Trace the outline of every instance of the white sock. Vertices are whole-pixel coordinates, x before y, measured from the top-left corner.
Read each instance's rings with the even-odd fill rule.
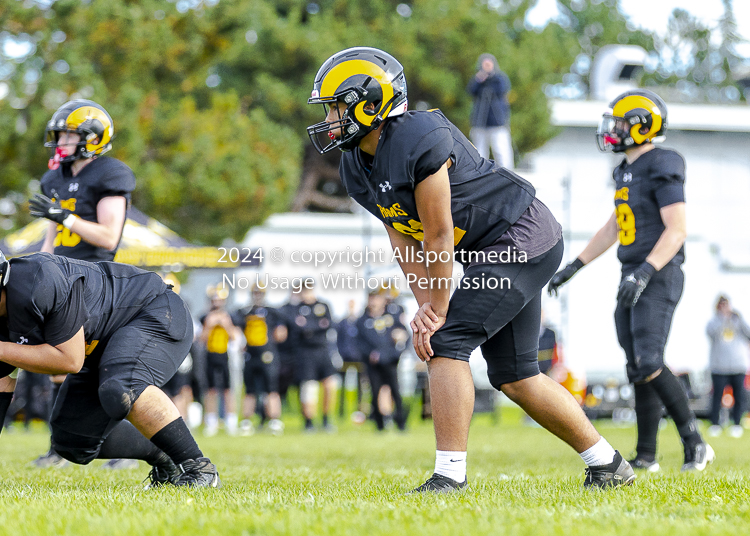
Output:
[[[237,432],[238,423],[238,419],[236,413],[228,413],[225,419],[225,423],[228,433],[233,434]]]
[[[217,413],[207,413],[205,416],[205,424],[206,428],[214,429],[218,428],[219,421]]]
[[[607,441],[605,438],[601,437],[599,441],[590,448],[579,454],[587,466],[591,466],[608,465],[614,461],[615,451]]]
[[[455,451],[443,451],[437,450],[436,453],[435,473],[452,479],[460,483],[466,481],[466,464],[467,452]]]

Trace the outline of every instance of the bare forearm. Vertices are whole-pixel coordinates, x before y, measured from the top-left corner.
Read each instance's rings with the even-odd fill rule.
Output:
[[[646,259],[656,270],[660,270],[671,261],[683,245],[686,237],[684,231],[677,229],[666,228],[655,245],[651,252]]]
[[[57,234],[57,224],[53,222],[49,222],[48,228],[45,237],[43,244],[41,248],[41,252],[53,254],[54,252],[54,241]]]
[[[79,235],[81,239],[95,246],[109,250],[114,250],[117,246],[119,242],[121,229],[116,230],[105,225],[77,218],[70,227],[70,231]]]
[[[453,237],[448,235],[445,235],[429,240],[425,236],[424,246],[426,259],[431,261],[426,267],[429,275],[429,300],[435,313],[439,315],[444,315],[447,313],[450,296],[450,280],[452,276],[453,266],[452,254],[453,252]]]
[[[419,280],[423,281],[429,278],[429,274],[425,262],[413,262],[399,261],[399,264],[409,283],[409,285],[420,307],[425,303],[430,301],[430,294],[429,289],[419,287]],[[411,251],[408,255],[412,255]]]
[[[417,281],[420,279],[425,279],[429,277],[426,265],[423,261],[418,261],[419,255],[423,254],[422,247],[422,243],[410,237],[407,237],[387,225],[385,227],[388,233],[392,248],[401,268],[420,307],[430,300],[429,289],[419,288]]]
[[[14,366],[34,373],[49,374],[60,374],[75,373],[79,371],[81,367],[78,360],[66,354],[55,347],[48,344],[34,345],[24,345],[13,343],[0,342],[0,360]]]
[[[578,257],[584,264],[588,264],[609,249],[617,240],[617,230],[616,223],[612,219],[599,230],[589,242],[585,248]]]

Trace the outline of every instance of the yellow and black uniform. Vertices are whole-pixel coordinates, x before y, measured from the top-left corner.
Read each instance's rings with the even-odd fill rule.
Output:
[[[63,209],[67,209],[77,216],[87,221],[97,222],[97,206],[103,197],[122,196],[130,203],[131,193],[135,188],[136,181],[133,173],[127,165],[115,159],[107,157],[99,157],[90,162],[74,178],[70,173],[70,166],[64,165],[52,170],[47,171],[41,180],[41,189],[46,196],[60,202]],[[61,224],[58,224],[54,245],[54,254],[93,262],[114,260],[117,248],[109,250],[90,244]]]
[[[209,329],[206,340],[206,367],[207,385],[209,389],[214,389],[225,390],[230,388],[230,376],[228,358],[228,346],[230,338],[229,334],[223,326],[219,325],[215,325]],[[207,314],[201,318],[201,324],[205,325]]]
[[[532,203],[536,194],[533,186],[521,177],[482,158],[464,135],[439,111],[411,111],[389,120],[383,130],[374,160],[358,148],[342,155],[339,171],[346,190],[353,199],[390,227],[421,240],[423,236],[422,226],[417,213],[414,189],[417,184],[436,172],[450,159],[451,205],[454,227],[454,244],[456,252],[477,251],[492,245],[516,222]]]
[[[77,463],[87,463],[96,458],[103,441],[118,422],[124,419],[139,396],[150,385],[161,387],[171,378],[189,351],[193,327],[187,306],[156,274],[127,265],[109,262],[91,263],[42,253],[10,260],[11,273],[5,286],[9,315],[0,321],[0,339],[20,344],[37,345],[46,343],[54,346],[69,340],[83,327],[87,357],[80,372],[68,375],[56,400],[51,419],[53,449],[62,456]]]
[[[614,170],[613,175],[616,186],[614,201],[618,227],[618,258],[622,264],[622,279],[626,277],[644,262],[665,230],[660,210],[675,203],[684,202],[685,162],[680,154],[672,150],[656,147],[641,155],[630,165],[625,159]],[[615,312],[615,322],[619,342],[626,354],[628,379],[632,382],[642,381],[664,366],[664,352],[674,312],[683,292],[684,277],[681,266],[685,258],[684,245],[665,267],[654,273],[648,285],[641,294],[635,306],[619,302]]]
[[[252,305],[237,311],[233,317],[233,323],[243,331],[246,341],[243,375],[246,393],[258,396],[269,393],[278,393],[279,387],[280,362],[276,345],[273,338],[273,331],[284,322],[275,309],[263,306]]]
[[[421,241],[425,235],[417,212],[414,190],[419,183],[435,173],[450,159],[449,174],[456,260],[465,264],[464,276],[452,296],[445,324],[431,337],[430,342],[436,356],[468,361],[470,353],[480,344],[487,363],[490,380],[495,387],[539,374],[537,350],[541,309],[541,290],[556,270],[562,257],[562,229],[545,205],[537,199],[532,185],[516,174],[482,157],[464,135],[440,111],[410,111],[385,122],[374,158],[357,148],[342,154],[340,174],[349,195],[388,226]],[[511,282],[490,290],[486,285],[507,280]],[[526,260],[502,254],[523,252]],[[473,281],[484,282],[484,288],[470,288]],[[472,252],[484,252],[484,263],[481,255],[472,257]]]

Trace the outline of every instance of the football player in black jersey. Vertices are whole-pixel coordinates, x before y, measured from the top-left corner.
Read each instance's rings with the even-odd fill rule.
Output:
[[[74,100],[63,104],[53,115],[46,127],[46,146],[53,151],[49,163],[50,170],[41,178],[41,194],[36,194],[30,201],[31,214],[50,220],[42,251],[91,262],[114,259],[122,234],[131,193],[135,187],[135,177],[128,166],[116,159],[102,156],[111,149],[114,130],[112,119],[103,107],[92,101]]]
[[[240,424],[240,435],[250,435],[254,429],[251,420],[256,411],[256,403],[262,396],[263,406],[263,420],[268,419],[268,428],[273,435],[282,435],[285,426],[281,419],[281,402],[279,391],[280,360],[276,344],[286,338],[287,329],[277,310],[265,305],[265,287],[255,286],[252,290],[252,303],[248,306],[237,310],[233,316],[233,323],[243,331],[246,341],[244,360],[243,376],[246,392],[243,403],[243,419]]]
[[[408,340],[405,327],[400,321],[399,317],[388,312],[387,307],[386,289],[377,289],[369,292],[367,308],[357,322],[357,340],[360,352],[365,358],[372,394],[372,417],[379,431],[385,430],[385,421],[381,405],[381,390],[385,385],[389,388],[395,407],[394,420],[399,430],[405,430],[407,416],[404,409],[398,381],[398,366],[401,355],[404,350],[404,337]],[[394,306],[394,313],[399,311]]]
[[[413,344],[419,357],[428,362],[430,389],[437,448],[435,473],[414,491],[449,492],[466,486],[466,454],[469,428],[474,404],[474,386],[468,361],[472,350],[481,345],[491,383],[515,401],[535,420],[572,446],[588,464],[585,487],[608,487],[632,483],[635,477],[628,463],[596,431],[572,396],[553,380],[539,373],[537,354],[542,290],[559,265],[563,249],[561,228],[544,204],[537,199],[532,185],[519,176],[480,156],[470,142],[440,111],[407,111],[407,87],[402,65],[387,52],[367,47],[357,47],[334,54],[318,69],[309,103],[324,105],[325,121],[307,128],[312,142],[321,153],[341,148],[340,175],[349,195],[384,223],[394,251],[420,307],[412,322]],[[451,298],[450,291],[454,256],[466,266]]]
[[[315,280],[311,277],[301,279],[301,284],[294,289],[294,293],[299,295],[299,302],[286,311],[292,315],[287,321],[291,321],[290,332],[294,332],[297,348],[295,367],[296,378],[299,384],[301,408],[305,422],[305,430],[309,432],[314,430],[313,419],[317,413],[320,387],[323,391],[322,408],[322,429],[328,432],[335,432],[335,427],[331,421],[332,410],[335,403],[336,381],[335,377],[337,372],[332,362],[328,338],[328,331],[334,328],[328,304],[318,299],[314,289]],[[290,300],[291,303],[298,300]]]
[[[35,194],[30,201],[30,214],[50,220],[41,251],[87,261],[113,260],[120,242],[131,194],[135,187],[135,178],[129,167],[120,161],[102,155],[110,150],[115,133],[112,119],[105,109],[93,101],[80,99],[66,102],[55,112],[47,124],[45,146],[50,149],[49,171],[41,178],[41,194]],[[50,450],[34,462],[39,467],[57,467],[67,462]],[[53,376],[53,401],[65,376]],[[113,468],[128,467],[116,459],[106,465]]]
[[[0,252],[0,392],[0,422],[4,417],[16,381],[8,377],[16,367],[42,374],[67,374],[51,414],[52,444],[56,452],[74,463],[87,464],[97,458],[141,459],[152,465],[149,487],[169,484],[194,487],[219,487],[220,481],[216,467],[203,455],[174,404],[160,388],[172,377],[190,349],[193,331],[192,320],[186,305],[157,274],[127,265],[109,262],[91,263],[43,253],[8,260]]]
[[[578,257],[552,277],[548,291],[553,294],[581,268],[598,257],[619,240],[618,257],[622,266],[615,318],[618,340],[626,355],[628,379],[634,384],[638,439],[633,467],[653,472],[660,468],[656,458],[658,427],[664,405],[676,425],[684,446],[684,470],[703,470],[714,458],[714,450],[701,439],[683,387],[664,361],[664,351],[675,308],[682,294],[684,278],[682,268],[686,230],[684,184],[685,164],[683,157],[675,151],[656,147],[653,142],[662,140],[667,128],[667,109],[662,99],[651,91],[639,89],[623,93],[610,103],[597,132],[599,150],[624,153],[624,158],[614,170],[615,191],[614,200],[615,210],[605,225],[598,231]]]

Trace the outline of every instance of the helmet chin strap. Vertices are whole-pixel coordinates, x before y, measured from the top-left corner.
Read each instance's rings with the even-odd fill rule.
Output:
[[[399,98],[402,94],[402,92],[398,91],[381,107],[381,113],[389,108],[391,104]],[[379,113],[373,120],[371,124],[373,130],[379,127],[384,119]]]

